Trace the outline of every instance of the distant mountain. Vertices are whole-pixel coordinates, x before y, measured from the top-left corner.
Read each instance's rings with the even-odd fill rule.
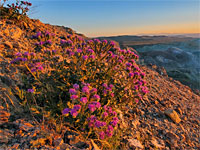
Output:
[[[191,40],[197,37],[189,37],[189,34],[187,38],[186,34],[185,36],[176,35],[170,36],[165,35],[153,36],[136,36],[128,35],[124,35],[123,36],[119,36],[101,37],[98,38],[102,39],[113,40],[119,43],[121,47],[131,47],[135,48],[146,45],[162,44],[174,42],[179,42]]]
[[[146,65],[150,64],[162,67],[166,69],[168,75],[173,78],[180,81],[184,84],[189,86],[194,89],[200,89],[200,34],[175,34],[174,35],[170,35],[148,36],[134,36],[130,35],[116,36],[104,37],[100,37],[100,39],[104,39],[117,41],[122,48],[131,47],[137,50],[140,56],[140,63],[144,63]]]

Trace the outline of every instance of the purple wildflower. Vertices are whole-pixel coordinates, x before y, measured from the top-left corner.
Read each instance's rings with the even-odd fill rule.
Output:
[[[127,68],[128,67],[131,67],[132,65],[132,63],[126,63]]]
[[[114,97],[114,93],[111,93],[110,96],[113,97]]]
[[[77,53],[81,53],[82,51],[82,49],[77,49]]]
[[[134,75],[134,73],[130,72],[129,75],[129,77],[133,77]]]
[[[85,55],[81,57],[84,59],[82,60],[87,60],[89,58],[87,57],[89,56]]]
[[[113,135],[113,132],[106,130],[106,134],[109,138],[110,137]]]
[[[73,109],[72,109],[70,113],[73,117],[76,117],[78,114],[77,110]]]
[[[110,130],[112,132],[114,130],[112,126],[110,125],[109,124],[107,128],[109,132]]]
[[[107,109],[110,114],[112,113],[112,107],[108,106]]]
[[[51,40],[48,40],[44,43],[47,44],[51,45],[52,44]]]
[[[119,59],[124,60],[124,56],[122,54],[119,58]]]
[[[103,40],[102,43],[107,44],[109,42],[107,40]]]
[[[76,91],[76,90],[72,88],[70,88],[69,91],[69,93],[73,95],[78,93]]]
[[[22,58],[20,59],[24,62],[27,61],[27,58]]]
[[[118,60],[118,61],[121,65],[122,61],[122,60]]]
[[[107,90],[103,90],[103,94],[106,95],[107,94]]]
[[[44,68],[41,66],[37,67],[38,70],[42,71]]]
[[[114,111],[113,110],[112,115],[116,116],[118,114]]]
[[[36,56],[36,53],[32,52],[29,54],[32,56]]]
[[[91,115],[90,119],[89,117],[90,121],[96,121],[97,118],[95,117],[97,116]]]
[[[91,49],[89,49],[85,52],[89,53],[93,53],[95,52]]]
[[[80,101],[84,103],[87,103],[88,99],[87,101],[87,97],[81,97]]]
[[[96,88],[92,88],[90,91],[90,93],[98,92],[97,91],[97,89]]]
[[[78,98],[78,96],[77,95],[73,95],[69,98],[73,100],[74,100]]]
[[[108,106],[106,105],[103,106],[103,107],[106,112],[108,110]]]
[[[109,53],[111,57],[113,54],[113,52],[112,51],[108,51],[108,55]]]
[[[141,74],[138,72],[136,72],[133,74],[139,76]]]
[[[97,120],[95,123],[95,127],[99,128],[99,126],[100,128],[102,124],[101,121]]]
[[[69,40],[66,42],[70,45],[74,43],[70,40]]]
[[[18,52],[14,55],[20,57],[23,55],[19,52]]]
[[[67,114],[72,110],[69,108],[65,108],[62,112],[62,114]]]
[[[105,134],[104,131],[101,131],[99,134],[100,139],[103,140],[105,138]]]
[[[134,87],[135,90],[138,90],[139,88],[138,84],[137,86],[136,84]]]
[[[106,113],[105,111],[102,115],[102,117],[106,118],[108,115],[107,111]]]
[[[118,122],[119,121],[114,120],[110,122],[113,126],[116,126]]]
[[[63,44],[67,43],[67,41],[62,39],[61,38],[60,43]]]
[[[89,87],[88,86],[84,86],[82,89],[83,94],[84,93],[87,93],[88,95],[89,91]]]
[[[111,41],[110,44],[112,46],[116,45],[115,44],[114,41]]]
[[[96,108],[100,108],[101,107],[101,103],[100,102],[96,102],[95,104]]]
[[[112,88],[108,87],[105,89],[108,91],[112,91]]]
[[[75,83],[73,86],[74,89],[78,90],[79,89],[79,85]]]
[[[27,92],[32,93],[34,92],[34,89],[28,89]]]
[[[100,100],[100,96],[97,94],[95,94],[94,96],[93,94],[93,98],[99,100]]]
[[[32,72],[36,72],[38,70],[36,68],[32,68],[31,71]]]
[[[52,50],[52,53],[56,53],[58,51],[56,50]]]
[[[102,85],[105,89],[106,88],[108,87],[107,83],[103,83]]]
[[[94,55],[90,55],[89,58],[94,59],[95,59],[95,56]]]
[[[42,36],[42,33],[40,31],[36,33],[36,36],[37,38]]]
[[[23,56],[24,55],[25,56],[29,56],[30,55],[29,52],[24,52]]]
[[[98,43],[102,42],[98,39],[94,39],[94,42]]]
[[[74,105],[73,110],[74,108],[77,112],[80,108],[81,110],[81,105]]]
[[[94,112],[96,109],[95,105],[93,104],[89,104],[88,107],[91,112]]]
[[[45,42],[43,41],[42,41],[37,44],[41,46],[45,44]]]

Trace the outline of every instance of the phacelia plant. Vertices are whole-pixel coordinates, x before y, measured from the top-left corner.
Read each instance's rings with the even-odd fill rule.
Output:
[[[31,37],[35,42],[35,51],[21,52],[16,53],[12,63],[23,70],[24,87],[26,95],[23,99],[30,104],[44,108],[54,116],[65,116],[64,120],[78,129],[88,138],[95,138],[101,140],[106,140],[112,138],[119,120],[115,110],[118,109],[124,105],[133,105],[140,101],[148,91],[144,77],[145,75],[135,62],[139,59],[134,49],[121,49],[115,46],[114,42],[111,41],[95,39],[86,41],[80,36],[70,34],[61,39],[56,39],[52,37],[55,36],[47,31],[45,32],[38,32]]]

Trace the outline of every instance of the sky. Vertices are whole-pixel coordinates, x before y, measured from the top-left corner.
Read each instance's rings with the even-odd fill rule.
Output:
[[[55,25],[61,25],[72,28],[72,29],[89,37],[107,36],[120,35],[127,35],[150,34],[164,34],[195,33],[200,33],[200,0],[28,0],[33,3],[33,7],[29,14],[29,17],[39,19],[45,23],[49,23]]]

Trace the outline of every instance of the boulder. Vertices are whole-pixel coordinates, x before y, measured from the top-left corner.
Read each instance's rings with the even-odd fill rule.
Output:
[[[181,120],[179,116],[175,110],[169,109],[164,112],[168,117],[170,117],[175,123],[179,123]]]

